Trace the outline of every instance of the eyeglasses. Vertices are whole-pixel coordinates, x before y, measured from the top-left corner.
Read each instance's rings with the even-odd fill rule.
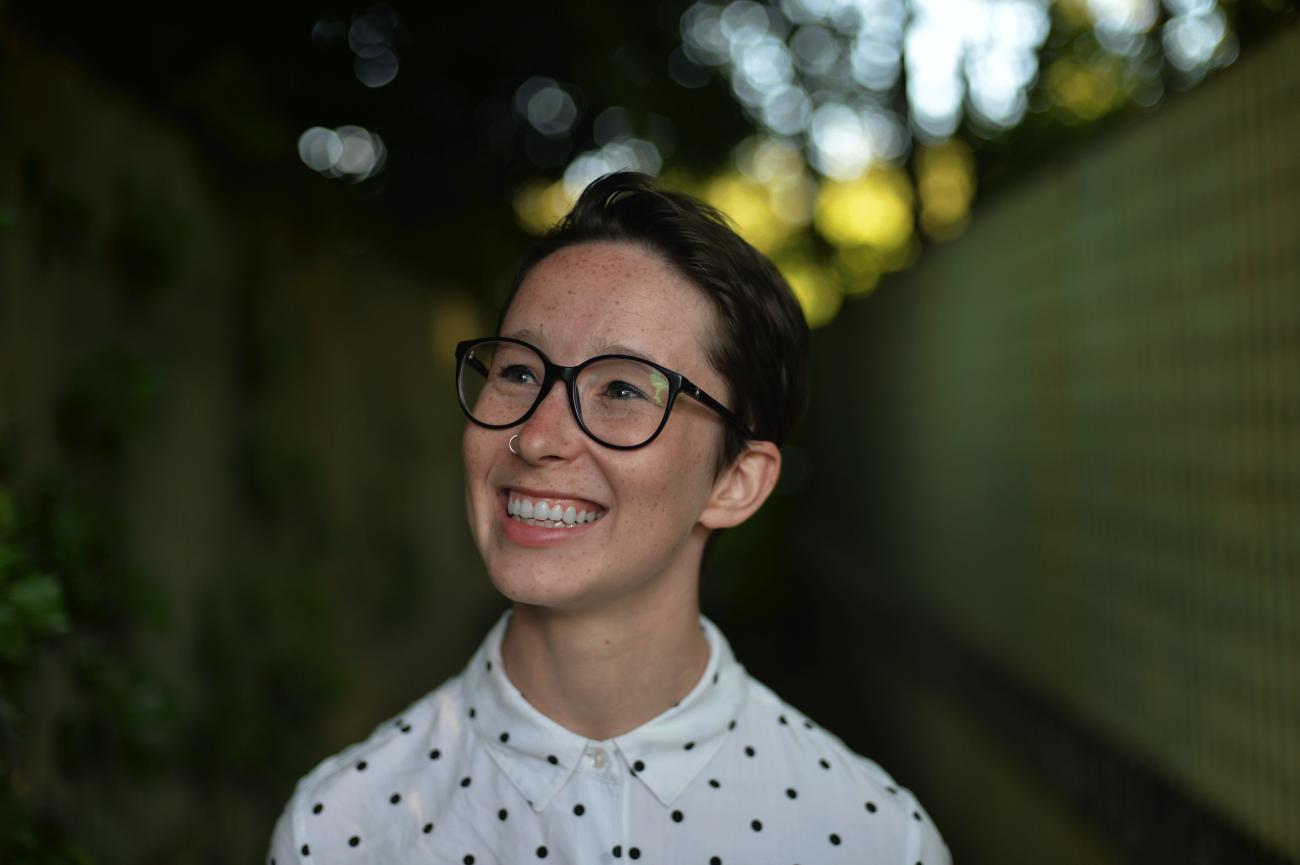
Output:
[[[756,438],[735,414],[681,374],[642,358],[621,354],[599,355],[570,368],[552,363],[538,348],[516,338],[492,337],[459,342],[456,349],[457,393],[460,407],[471,421],[486,428],[501,429],[525,423],[558,380],[567,388],[570,407],[579,427],[591,438],[605,447],[628,450],[646,446],[663,430],[678,395],[684,393],[720,415],[747,438]]]

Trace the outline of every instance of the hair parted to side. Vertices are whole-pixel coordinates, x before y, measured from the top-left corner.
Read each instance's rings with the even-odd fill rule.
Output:
[[[562,248],[594,241],[634,243],[654,253],[706,294],[717,314],[713,344],[706,347],[708,359],[729,385],[729,406],[759,439],[782,444],[805,408],[808,328],[795,296],[776,267],[735,232],[722,212],[686,194],[654,188],[651,178],[640,173],[623,172],[606,175],[589,184],[566,217],[521,258],[498,328],[523,280],[539,262]],[[717,473],[729,466],[744,449],[743,435],[727,423]]]

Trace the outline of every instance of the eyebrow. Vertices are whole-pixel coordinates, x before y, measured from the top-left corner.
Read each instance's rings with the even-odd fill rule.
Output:
[[[601,341],[596,344],[595,349],[597,355],[606,354],[623,354],[638,357],[656,363],[661,363],[657,359],[648,352],[642,351],[624,344]]]
[[[657,364],[663,365],[658,359],[648,352],[620,343],[601,340],[594,347],[593,357],[606,354],[624,354],[644,359]],[[547,341],[542,331],[525,328],[506,334],[502,335],[534,344],[545,349]]]

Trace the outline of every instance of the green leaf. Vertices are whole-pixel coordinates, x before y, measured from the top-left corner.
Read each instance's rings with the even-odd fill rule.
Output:
[[[69,628],[68,618],[63,603],[63,594],[58,580],[52,574],[32,573],[11,584],[6,594],[17,619],[34,636],[51,636],[66,633]]]
[[[18,619],[13,608],[6,598],[0,597],[0,659],[12,662],[20,661],[26,653],[28,643],[26,629]]]
[[[17,507],[12,495],[6,486],[0,484],[0,538],[9,538],[18,530],[18,518]]]
[[[9,575],[18,571],[25,560],[24,551],[15,545],[0,540],[0,585],[4,582]]]

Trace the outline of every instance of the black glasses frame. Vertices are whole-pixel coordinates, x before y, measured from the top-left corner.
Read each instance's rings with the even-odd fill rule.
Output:
[[[757,438],[732,411],[681,374],[643,357],[621,354],[608,354],[595,356],[575,366],[564,366],[553,363],[539,348],[522,340],[508,337],[485,337],[459,342],[456,348],[456,383],[458,402],[463,412],[471,422],[488,429],[505,429],[523,424],[531,417],[557,381],[562,381],[565,386],[571,411],[580,429],[591,439],[601,445],[615,450],[633,450],[650,445],[665,427],[679,394],[683,393],[712,410],[735,428],[747,439]],[[610,359],[635,361],[653,367],[665,376],[669,384],[669,394],[663,417],[653,434],[642,443],[635,445],[616,445],[603,440],[590,431],[583,420],[576,385],[577,376],[586,367],[596,362]],[[491,342],[506,342],[516,344],[532,350],[543,360],[544,376],[534,403],[517,421],[507,424],[488,424],[477,419],[472,415],[461,386],[463,368],[466,363],[474,364],[474,368],[485,376],[489,373],[476,358],[471,358],[470,353],[474,347]]]

